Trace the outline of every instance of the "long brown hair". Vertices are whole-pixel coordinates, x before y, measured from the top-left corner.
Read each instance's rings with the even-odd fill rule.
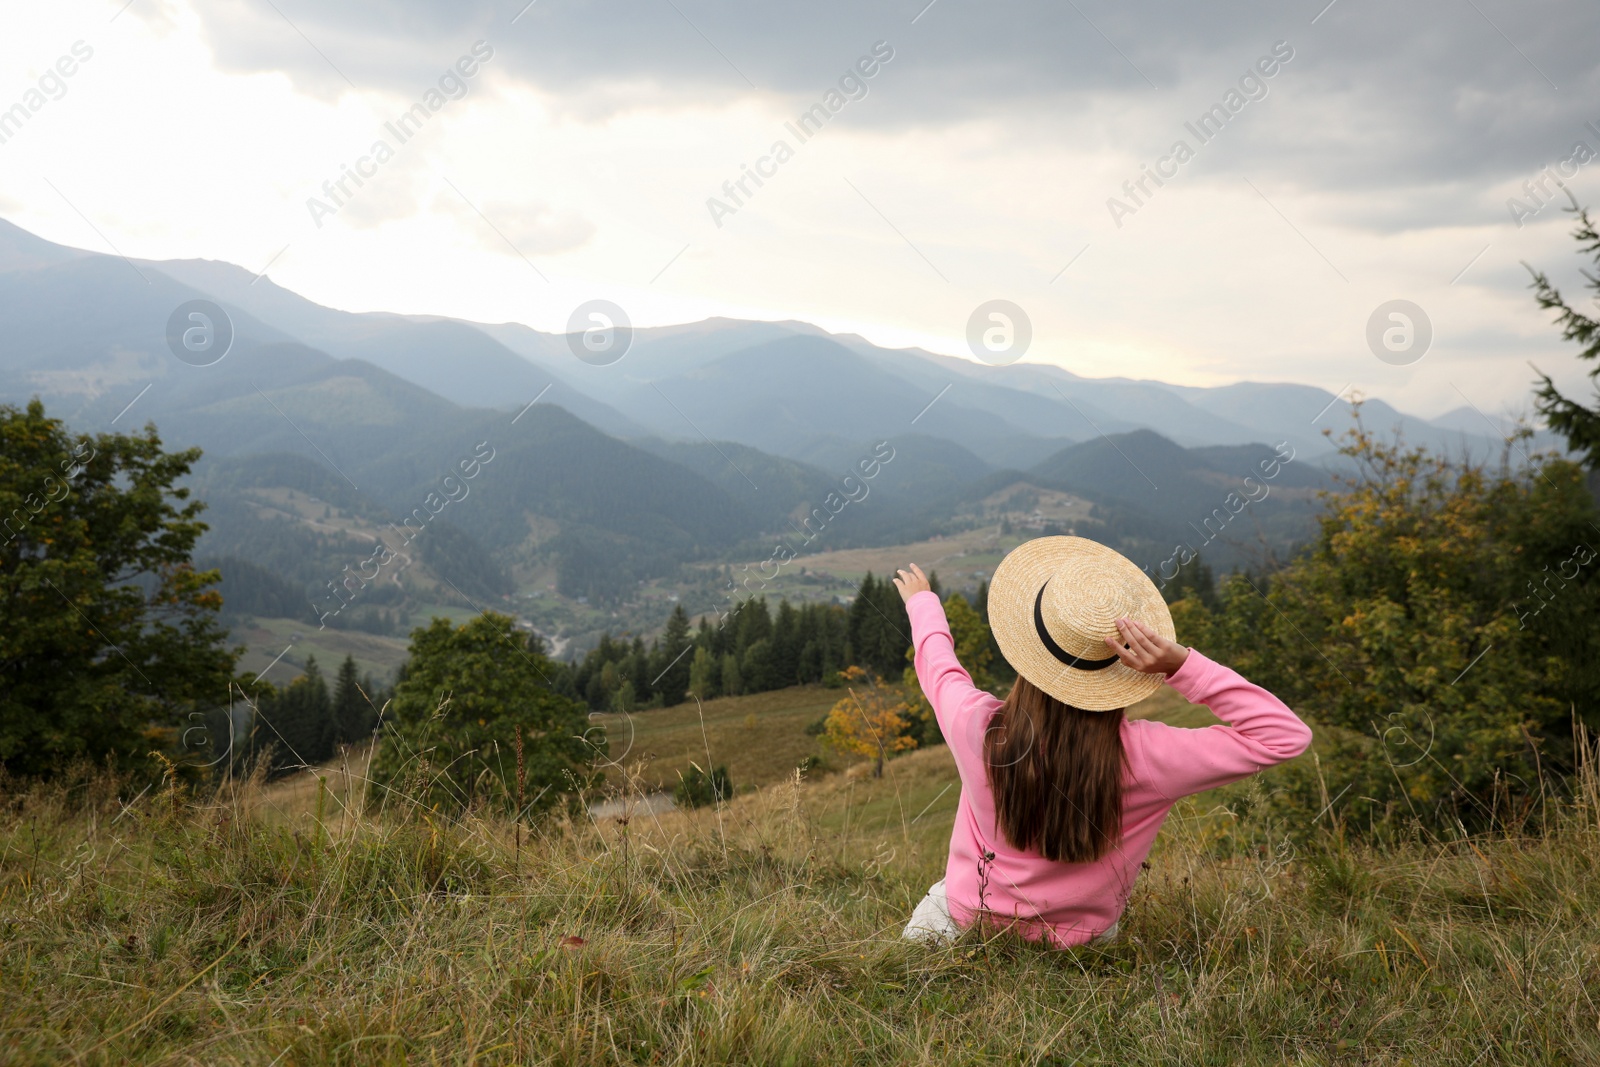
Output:
[[[1125,754],[1120,733],[1125,711],[1088,712],[1063,703],[1019,676],[1000,710],[992,718],[984,742],[988,780],[994,797],[998,827],[1012,847],[1037,853],[1057,862],[1088,862],[1101,858],[1120,842]]]

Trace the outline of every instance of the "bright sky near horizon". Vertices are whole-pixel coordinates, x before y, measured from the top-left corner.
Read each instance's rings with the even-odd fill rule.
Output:
[[[1012,300],[1033,322],[1029,358],[1093,377],[1126,376],[1205,386],[1250,378],[1358,389],[1429,417],[1471,403],[1495,414],[1526,410],[1531,360],[1580,392],[1583,369],[1528,294],[1527,261],[1588,306],[1558,178],[1586,205],[1600,193],[1600,81],[1593,48],[1600,12],[1575,2],[1540,4],[1537,19],[1508,0],[1418,3],[1399,13],[1364,0],[1281,5],[1077,2],[979,7],[968,1],[770,4],[757,9],[686,1],[373,0],[330,6],[307,0],[62,0],[9,8],[0,54],[0,216],[55,242],[134,257],[227,259],[331,307],[517,321],[560,332],[579,303],[607,297],[645,326],[716,316],[804,320],[884,344],[966,354],[968,316],[987,299]],[[1379,305],[1402,298],[1422,307],[1434,334],[1426,355],[1405,366],[1381,362],[1368,347],[1368,322]]]

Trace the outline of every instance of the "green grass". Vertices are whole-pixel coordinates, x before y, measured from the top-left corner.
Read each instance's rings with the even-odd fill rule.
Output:
[[[1127,716],[1132,719],[1150,719],[1185,728],[1201,727],[1216,724],[1220,722],[1205,706],[1191,704],[1171,688],[1163,686],[1147,699],[1127,708]]]
[[[235,622],[230,633],[230,642],[245,645],[247,650],[239,665],[241,670],[266,671],[266,681],[283,686],[302,673],[307,655],[314,655],[325,677],[331,680],[347,654],[354,656],[359,671],[383,680],[390,678],[409,653],[406,638],[381,636],[353,630],[318,629],[317,624],[295,619],[254,617],[249,627]],[[282,658],[272,663],[282,653]]]
[[[806,686],[736,697],[717,698],[697,706],[693,699],[672,708],[593,716],[594,722],[604,728],[612,747],[609,759],[623,764],[645,763],[637,772],[644,789],[669,791],[694,762],[701,766],[725,764],[738,791],[785,781],[807,756],[824,760],[822,771],[843,769],[860,761],[823,748],[820,738],[805,734],[805,728],[824,716],[845,690]],[[1130,717],[1158,719],[1179,726],[1200,726],[1218,722],[1204,707],[1190,704],[1165,686],[1152,697],[1129,710]],[[611,779],[620,782],[621,774],[613,768]]]
[[[824,716],[845,691],[808,685],[739,697],[717,698],[697,705],[694,700],[669,708],[593,716],[596,723],[603,726],[611,746],[610,759],[622,764],[644,763],[637,773],[645,789],[672,789],[681,773],[688,773],[691,761],[709,770],[706,764],[725,765],[736,790],[785,781],[807,756],[824,758],[836,766],[847,762],[834,753],[824,753],[819,738],[807,735],[804,728]]]
[[[913,1063],[1082,1064],[1584,1064],[1600,1062],[1600,790],[1591,779],[1583,803],[1553,804],[1531,833],[1371,849],[1325,834],[1288,848],[1283,827],[1239,821],[1218,804],[1270,786],[1270,777],[1177,808],[1131,899],[1117,943],[1065,952],[972,932],[950,949],[915,947],[897,936],[912,906],[941,870],[954,801],[949,753],[937,748],[892,761],[883,780],[842,774],[773,786],[714,810],[544,825],[517,846],[512,827],[494,819],[342,812],[337,796],[249,784],[203,805],[159,793],[140,797],[104,776],[0,791],[0,1061],[9,1064]]]

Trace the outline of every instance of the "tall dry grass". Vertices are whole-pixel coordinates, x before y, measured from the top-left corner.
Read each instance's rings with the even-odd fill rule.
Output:
[[[1593,764],[1524,831],[1376,847],[1236,817],[1213,795],[1175,809],[1112,944],[1062,953],[999,935],[931,950],[898,938],[911,907],[942,870],[955,793],[948,754],[934,749],[893,761],[884,780],[846,776],[780,784],[709,810],[562,820],[524,829],[487,817],[448,818],[387,797],[356,810],[360,790],[241,782],[205,800],[153,789],[130,802],[127,784],[101,772],[4,790],[0,850],[0,1062],[11,1064],[787,1063],[1261,1064],[1579,1064],[1600,1062],[1600,785]]]

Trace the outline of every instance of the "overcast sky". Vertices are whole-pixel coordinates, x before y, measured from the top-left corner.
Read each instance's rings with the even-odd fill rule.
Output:
[[[0,147],[0,215],[53,241],[138,257],[227,259],[335,308],[442,314],[561,330],[581,301],[610,298],[640,326],[725,316],[802,319],[884,343],[965,354],[968,316],[987,299],[1013,300],[1033,321],[1030,358],[1092,376],[1126,375],[1189,384],[1271,379],[1362,390],[1425,416],[1473,403],[1493,413],[1525,409],[1531,361],[1580,389],[1582,370],[1528,295],[1526,260],[1585,301],[1563,196],[1543,173],[1547,165],[1584,204],[1600,198],[1600,78],[1596,71],[1600,10],[1594,3],[1454,0],[1188,4],[1167,0],[1030,2],[822,0],[737,5],[696,0],[350,0],[58,0],[8,4],[0,51],[0,111],[20,104],[28,114]],[[1393,299],[1413,300],[1432,322],[1433,344],[1420,362],[1393,367],[1368,350],[1371,314]],[[421,128],[403,141],[390,126],[415,106]],[[815,106],[820,130],[791,130]]]

